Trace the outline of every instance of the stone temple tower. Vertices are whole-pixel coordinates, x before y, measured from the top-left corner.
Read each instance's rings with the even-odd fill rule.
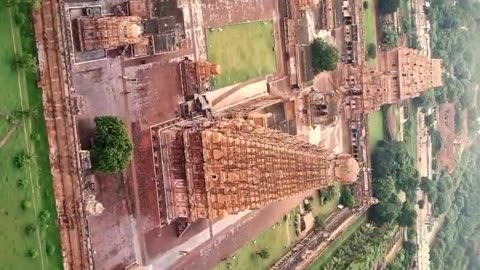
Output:
[[[191,222],[202,218],[217,219],[249,209],[257,209],[271,202],[280,200],[304,191],[326,187],[337,181],[348,183],[355,181],[359,172],[359,164],[348,154],[336,155],[321,147],[303,142],[293,136],[274,130],[257,126],[253,122],[240,119],[233,120],[202,121],[159,131],[156,138],[162,143],[157,156],[161,161],[162,173],[157,181],[159,189],[159,204],[164,206],[160,215],[166,224],[178,218]]]

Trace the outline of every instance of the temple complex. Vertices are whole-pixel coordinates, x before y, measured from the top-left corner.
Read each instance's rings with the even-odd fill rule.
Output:
[[[165,224],[179,218],[191,222],[202,218],[217,219],[249,209],[257,209],[271,202],[280,200],[304,191],[326,187],[337,181],[348,183],[355,181],[359,172],[359,164],[348,154],[335,155],[321,147],[302,142],[294,137],[278,131],[257,126],[253,122],[239,119],[208,122],[202,121],[172,128],[157,132],[156,138],[159,142],[156,159],[162,168],[158,168],[157,181],[161,216]]]

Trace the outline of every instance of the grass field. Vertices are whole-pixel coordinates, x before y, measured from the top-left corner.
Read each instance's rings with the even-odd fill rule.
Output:
[[[54,270],[63,268],[58,227],[55,222],[56,215],[48,155],[48,146],[42,111],[41,92],[36,86],[36,80],[32,75],[19,70],[13,65],[15,57],[25,51],[33,52],[33,38],[22,34],[27,33],[32,34],[34,30],[19,27],[15,25],[13,18],[14,11],[4,8],[0,12],[0,30],[4,33],[0,48],[0,79],[2,86],[0,93],[0,112],[5,115],[21,110],[36,109],[39,115],[30,117],[18,117],[16,130],[12,137],[0,149],[0,169],[2,173],[0,177],[0,269],[5,270],[17,269],[28,270]],[[14,165],[14,157],[20,153],[25,153],[30,156],[21,169]],[[0,117],[0,140],[5,136],[6,130],[13,125],[4,117]]]
[[[363,15],[363,21],[365,28],[365,48],[367,48],[369,43],[370,44],[375,44],[375,48],[377,46],[376,37],[375,11],[375,0],[363,0],[367,2],[368,2],[368,8],[364,10]],[[375,64],[376,58],[368,58],[368,63],[371,64]]]
[[[381,110],[378,110],[368,115],[368,142],[370,146],[369,148],[370,150],[370,155],[374,150],[377,144],[385,138],[385,132],[383,114]]]
[[[253,78],[275,72],[276,68],[276,63],[274,47],[273,21],[259,21],[232,25],[223,27],[221,31],[215,28],[207,31],[207,47],[208,61],[222,65],[222,73],[213,80],[214,88],[216,89],[235,84]]]
[[[332,257],[339,248],[362,226],[366,223],[367,219],[366,213],[360,217],[342,233],[335,239],[308,269],[309,270],[318,270],[322,268]]]
[[[267,269],[283,256],[288,251],[288,247],[295,243],[297,238],[295,232],[294,219],[294,215],[290,215],[290,219],[279,221],[280,225],[276,225],[275,228],[272,227],[261,233],[257,236],[255,245],[253,242],[249,242],[234,254],[237,259],[225,261],[215,267],[216,270],[220,270],[227,269],[227,262],[230,262],[232,269],[241,269],[248,270],[253,269],[258,270]],[[269,257],[265,259],[260,258],[256,253],[262,249],[267,249],[269,253]]]
[[[409,152],[416,161],[417,155],[417,115],[418,107],[417,107],[412,103],[414,102],[410,102],[409,107],[410,114],[409,118],[404,124],[404,140],[407,146],[407,148]]]

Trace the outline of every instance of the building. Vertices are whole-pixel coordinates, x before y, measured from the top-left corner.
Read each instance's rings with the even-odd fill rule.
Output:
[[[441,59],[431,59],[425,56],[421,55],[419,51],[413,49],[400,47],[396,49],[379,53],[380,63],[379,70],[369,66],[351,67],[346,67],[347,71],[342,73],[339,81],[342,89],[347,95],[346,103],[351,114],[366,113],[378,110],[382,105],[395,103],[420,96],[425,91],[431,88],[439,87],[443,85],[442,76],[442,64]]]
[[[308,33],[308,22],[306,14],[306,10],[312,7],[312,5],[316,4],[315,1],[305,0],[289,0],[287,3],[287,17],[283,20],[284,25],[285,43],[288,67],[288,72],[290,83],[290,87],[296,89],[301,89],[306,85],[311,84],[314,78],[314,74],[311,60],[312,56],[311,46]]]
[[[164,130],[159,130],[154,138],[157,142],[156,162],[160,167],[157,176],[159,205],[161,219],[166,224],[179,219],[189,223],[203,218],[216,219],[250,209],[257,209],[271,202],[280,200],[298,193],[331,185],[335,181],[350,183],[355,181],[360,170],[357,162],[348,154],[335,155],[320,147],[299,141],[294,137],[278,131],[258,126],[251,121],[240,119],[227,120],[191,122],[187,124]]]
[[[193,99],[194,94],[201,94],[209,90],[211,86],[210,81],[211,77],[221,74],[221,66],[218,64],[211,63],[204,61],[193,61],[187,58],[186,58],[180,62],[180,70],[182,82],[182,91],[186,100],[190,100]]]
[[[123,46],[135,44],[145,43],[149,42],[148,38],[144,36],[144,26],[141,18],[136,16],[127,16],[115,17],[79,17],[77,20],[79,46],[81,51],[89,51],[101,49],[114,49]]]
[[[380,69],[391,78],[391,90],[389,93],[389,103],[394,103],[403,100],[418,97],[423,92],[431,88],[443,86],[442,77],[442,59],[431,59],[423,55],[418,50],[401,47],[396,49],[383,52],[380,56]]]

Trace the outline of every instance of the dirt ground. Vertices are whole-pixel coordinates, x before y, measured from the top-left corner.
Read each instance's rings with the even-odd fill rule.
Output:
[[[400,127],[402,126],[401,121],[399,105],[398,104],[394,104],[389,107],[389,108],[386,115],[387,121],[387,128],[390,135],[390,138],[395,141],[403,141],[403,129]]]
[[[432,151],[431,138],[428,132],[428,128],[425,126],[425,122],[424,117],[426,115],[419,110],[417,114],[417,119],[416,124],[417,122],[417,167],[420,177],[426,177],[432,180]]]
[[[102,262],[95,264],[95,269],[104,270],[118,269],[130,263],[135,260],[135,253],[133,249],[123,247],[133,247],[134,243],[133,233],[131,223],[131,212],[129,208],[124,180],[119,176],[101,176],[96,179],[97,186],[96,195],[97,200],[101,201],[106,210],[99,216],[91,216],[87,218],[90,226],[90,237],[92,244],[94,253],[93,257],[95,262]]]
[[[220,27],[229,24],[233,24],[251,21],[270,19],[276,17],[276,1],[272,0],[252,0],[230,1],[206,0],[202,0],[201,3],[204,25],[206,27]]]
[[[437,121],[437,130],[439,131],[442,138],[443,145],[437,157],[439,167],[445,169],[452,174],[455,167],[455,147],[454,143],[456,139],[455,130],[455,103],[446,103],[439,106]]]

